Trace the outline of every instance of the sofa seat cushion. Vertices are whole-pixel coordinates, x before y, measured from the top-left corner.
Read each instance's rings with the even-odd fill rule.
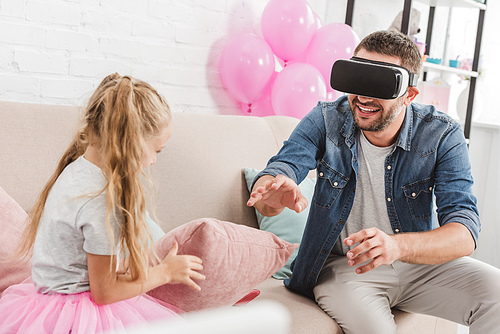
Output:
[[[270,300],[278,302],[284,305],[290,313],[292,321],[291,334],[313,333],[318,334],[341,334],[343,332],[336,322],[331,319],[315,302],[301,295],[294,293],[285,287],[282,280],[270,278],[257,286],[261,293],[256,299],[257,301],[264,300]],[[457,325],[450,321],[432,316],[407,312],[396,309],[391,309],[398,329],[398,333],[412,334],[429,333],[456,333]]]
[[[268,300],[275,301],[284,305],[290,313],[292,321],[292,333],[300,334],[303,333],[328,334],[339,334],[343,333],[338,324],[329,317],[313,300],[293,292],[284,286],[283,281],[274,278],[270,278],[256,287],[262,292],[255,301]]]

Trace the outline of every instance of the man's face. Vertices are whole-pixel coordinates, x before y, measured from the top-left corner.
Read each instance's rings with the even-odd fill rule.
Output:
[[[349,94],[348,99],[355,123],[361,130],[378,132],[383,130],[396,119],[405,108],[404,100],[408,92],[406,94],[398,98],[390,100],[384,100]],[[379,61],[401,65],[400,58],[389,56],[371,52],[361,49],[356,56],[362,58],[377,61]]]

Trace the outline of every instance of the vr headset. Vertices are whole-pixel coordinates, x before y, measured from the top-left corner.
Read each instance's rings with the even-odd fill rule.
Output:
[[[389,63],[369,60],[363,58],[353,57],[349,60],[337,60],[334,64],[332,68],[330,84],[333,89],[342,92],[372,98],[388,100],[398,98],[406,93],[408,86],[413,87],[417,86],[418,75],[401,66]]]

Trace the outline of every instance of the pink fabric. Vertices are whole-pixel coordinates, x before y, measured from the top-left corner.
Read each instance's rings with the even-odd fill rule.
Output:
[[[25,211],[0,187],[0,294],[8,287],[13,284],[20,283],[31,274],[31,262],[26,262],[22,263],[13,261],[11,259],[21,238],[24,228],[27,215]]]
[[[154,320],[173,318],[179,318],[178,309],[170,305],[156,301],[154,298],[146,295],[107,305],[98,305],[94,303],[89,292],[85,292],[69,295],[57,294],[45,295],[37,293],[32,283],[14,285],[6,289],[0,301],[0,333],[70,333],[74,334],[83,333],[99,333],[105,331],[116,333],[125,332],[125,329],[130,327],[147,329]]]
[[[186,254],[198,256],[203,260],[203,273],[207,280],[196,282],[201,286],[201,291],[196,291],[184,285],[165,284],[149,292],[151,296],[169,303],[187,311],[192,311],[223,306],[233,305],[250,292],[256,286],[268,278],[286,263],[298,244],[291,244],[268,232],[245,226],[211,219],[199,219],[186,224],[175,229],[168,233],[156,243],[156,250],[159,257],[164,258],[170,250],[174,239],[179,245],[179,254]]]

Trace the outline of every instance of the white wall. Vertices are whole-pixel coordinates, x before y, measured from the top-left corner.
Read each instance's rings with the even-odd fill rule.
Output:
[[[250,32],[260,34],[260,19],[267,0],[185,0],[181,1],[165,0],[0,0],[0,100],[32,102],[36,103],[77,105],[84,104],[90,93],[104,76],[114,71],[124,74],[129,74],[152,83],[167,98],[175,111],[184,111],[227,114],[241,114],[237,102],[227,93],[220,81],[218,67],[221,52],[228,40],[235,36]],[[390,0],[378,1],[375,8],[372,0],[356,0],[353,28],[361,38],[373,31],[388,28],[403,6],[403,0]],[[325,23],[344,22],[347,1],[309,0],[310,5]],[[425,31],[427,8],[414,0],[416,8],[422,11],[421,26]],[[488,25],[497,24],[495,20],[487,17],[486,38],[493,40],[495,30],[488,29]],[[483,49],[491,54],[497,54],[492,46],[499,44],[485,41]],[[444,37],[437,33],[433,48],[438,51]],[[469,21],[475,16],[466,14],[457,19],[459,25],[464,17]],[[464,33],[460,31],[458,42],[461,46]],[[495,119],[500,114],[490,111],[491,118]],[[491,1],[490,7],[500,6],[496,1]],[[442,20],[437,20],[437,26],[443,25]],[[473,23],[467,23],[464,27],[473,27]],[[495,76],[491,73],[491,83]]]
[[[498,204],[500,200],[500,172],[498,166],[500,166],[500,126],[495,126],[477,123],[472,126],[471,132],[470,153],[474,183],[473,189],[475,195],[478,199],[478,207],[482,224],[482,230],[479,239],[478,246],[474,254],[475,257],[485,262],[500,268],[500,245],[498,241],[500,238],[500,207]]]
[[[0,100],[55,104],[81,105],[103,77],[112,72],[131,75],[149,82],[164,94],[175,111],[187,111],[213,113],[237,113],[235,101],[223,90],[218,73],[218,64],[221,51],[225,44],[231,37],[248,32],[260,32],[259,19],[267,0],[241,1],[211,0],[168,1],[154,0],[0,0]]]

